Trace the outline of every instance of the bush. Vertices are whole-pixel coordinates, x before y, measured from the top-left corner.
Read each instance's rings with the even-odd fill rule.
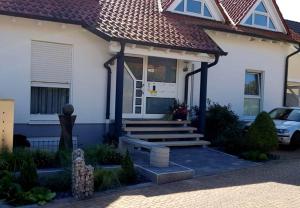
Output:
[[[16,197],[13,197],[21,191],[21,187],[19,184],[15,183],[15,180],[12,174],[8,171],[1,171],[0,174],[0,199],[11,199]]]
[[[37,168],[40,169],[47,168],[51,168],[58,167],[57,160],[56,162],[56,157],[55,153],[44,151],[38,150],[36,150],[31,152],[34,162],[35,163]]]
[[[36,184],[37,186],[38,178],[36,166],[31,155],[26,155],[23,159],[23,163],[20,170],[20,175],[19,180],[22,187],[23,188],[26,190],[33,188]]]
[[[256,161],[264,161],[268,160],[268,156],[264,153],[262,153],[258,151],[249,151],[247,152],[246,152],[241,155],[242,157],[243,158],[247,160]]]
[[[105,190],[107,189],[119,187],[121,185],[119,180],[117,172],[113,170],[97,169],[99,170],[94,171],[94,184],[95,190]]]
[[[25,202],[32,203],[36,203],[40,205],[44,205],[48,202],[52,200],[56,195],[55,193],[50,191],[50,190],[43,187],[36,187],[34,188],[33,188],[29,191],[23,194],[23,199]]]
[[[72,152],[67,150],[61,150],[57,151],[57,152],[55,156],[55,160],[58,166],[63,167],[70,167],[72,162]]]
[[[72,181],[71,176],[71,172],[66,170],[64,172],[56,173],[58,174],[48,175],[40,177],[40,185],[51,190],[51,191],[58,192],[67,192],[71,191]]]
[[[17,134],[13,136],[13,147],[16,148],[23,148],[30,147],[30,142],[28,141],[26,136],[18,134]]]
[[[130,156],[128,151],[127,151],[125,156],[122,161],[121,165],[122,169],[121,168],[119,175],[120,173],[120,181],[125,184],[129,184],[137,182],[136,181],[137,176],[135,171],[133,162]]]
[[[106,146],[107,145],[117,148],[115,147],[118,147],[118,137],[113,133],[108,133],[104,135],[103,138],[103,142]]]
[[[210,140],[213,146],[218,146],[224,148],[226,152],[234,153],[238,153],[244,145],[243,134],[243,129],[238,117],[231,109],[230,105],[225,106],[215,103],[209,103],[208,110],[206,114],[206,123],[205,136],[207,140]],[[192,122],[192,126],[197,127],[199,126],[199,118],[200,112],[199,107],[195,106],[191,108],[190,114]]]
[[[278,146],[278,139],[277,137],[275,125],[273,121],[270,117],[268,113],[264,112],[261,112],[257,117],[253,123],[250,127],[246,135],[246,139],[247,149],[250,151],[257,151],[261,153],[268,153],[271,151],[275,150]]]
[[[122,158],[121,154],[116,151],[112,146],[104,145],[97,145],[96,147],[92,147],[85,149],[85,158],[88,164],[96,165],[103,164],[101,165],[110,164],[120,164],[122,159]]]

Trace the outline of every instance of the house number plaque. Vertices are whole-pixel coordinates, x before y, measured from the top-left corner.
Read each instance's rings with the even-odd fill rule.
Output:
[[[13,137],[14,117],[14,101],[12,100],[6,100],[0,99],[0,147],[1,149],[6,148],[11,151],[12,151],[13,145]]]

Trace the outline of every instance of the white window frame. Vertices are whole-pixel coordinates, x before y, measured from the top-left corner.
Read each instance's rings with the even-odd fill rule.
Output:
[[[72,84],[64,83],[56,83],[38,82],[31,82],[30,91],[30,110],[29,108],[30,116],[30,124],[58,124],[59,122],[58,114],[31,114],[31,87],[37,87],[52,88],[69,89],[69,103],[72,103]]]
[[[244,76],[245,78],[247,73],[252,74],[258,74],[260,79],[258,85],[259,91],[259,95],[246,95],[245,92],[246,79],[244,82],[244,90],[243,109],[243,116],[245,119],[246,120],[250,119],[250,120],[256,117],[257,116],[246,115],[245,113],[245,109],[244,107],[245,103],[245,99],[259,99],[259,112],[262,112],[263,104],[263,97],[264,79],[264,73],[263,71],[251,70],[246,70],[245,72],[245,76]]]
[[[70,80],[68,83],[52,82],[31,81],[30,83],[30,87],[29,94],[30,94],[29,101],[29,124],[59,124],[59,121],[58,114],[31,114],[31,87],[38,87],[59,88],[68,88],[69,90],[69,103],[73,103],[73,79],[74,73],[73,75],[74,59],[74,48],[72,44],[68,44],[59,42],[48,42],[50,41],[32,39],[31,42],[36,41],[38,41],[48,43],[59,44],[66,45],[70,45],[72,48],[72,61],[71,59],[72,65],[72,69],[71,67],[72,72]]]
[[[272,19],[272,18],[268,9],[263,1],[262,1],[258,3],[252,13],[248,16],[246,17],[244,22],[243,25],[248,26],[250,26],[261,29],[265,29],[273,31],[278,31],[274,22]],[[264,26],[255,24],[255,17],[256,13],[257,15],[261,15],[267,17],[267,26]],[[262,3],[265,8],[267,12],[267,13],[262,12],[258,11],[256,11],[257,6],[259,5],[261,3]],[[252,24],[248,24],[246,23],[249,18],[252,14]],[[272,21],[275,28],[275,29],[269,27],[270,25],[270,20]]]
[[[191,12],[187,10],[187,0],[183,0],[184,2],[184,11],[182,12],[183,11],[178,11],[176,10],[177,6],[182,2],[180,0],[179,3],[174,7],[173,12],[176,13],[181,14],[185,14],[191,16],[200,17],[208,19],[215,20],[215,17],[214,19],[213,14],[207,4],[206,2],[206,6],[212,16],[212,17],[205,16],[204,13],[204,7],[205,1],[203,0],[194,0],[192,1],[197,1],[201,3],[201,13],[198,14],[198,13]]]

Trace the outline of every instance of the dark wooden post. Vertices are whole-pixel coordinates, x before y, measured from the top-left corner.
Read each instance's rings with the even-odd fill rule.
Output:
[[[205,127],[206,111],[207,93],[207,87],[208,69],[208,63],[206,62],[202,62],[201,67],[201,74],[200,91],[199,110],[199,132],[203,134],[205,133]]]
[[[115,109],[115,133],[116,137],[122,136],[121,135],[122,127],[122,123],[123,103],[123,93],[124,73],[124,45],[125,44],[121,45],[121,50],[118,55],[117,60],[116,80],[116,90]]]

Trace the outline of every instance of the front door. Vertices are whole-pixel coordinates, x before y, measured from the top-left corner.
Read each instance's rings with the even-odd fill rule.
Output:
[[[154,57],[133,57],[125,56],[124,79],[123,111],[123,118],[162,118],[167,113],[177,97],[177,61],[173,59],[160,58]]]
[[[177,61],[174,59],[170,59],[153,57],[149,57],[148,60],[145,79],[146,79],[145,84],[145,113],[148,117],[159,118],[170,111],[170,107],[174,104],[175,99],[177,99]]]

